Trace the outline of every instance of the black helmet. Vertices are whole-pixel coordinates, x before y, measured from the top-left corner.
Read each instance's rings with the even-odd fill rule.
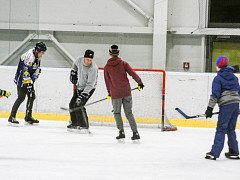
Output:
[[[47,49],[46,45],[42,42],[37,42],[35,48],[35,50],[40,52],[41,51],[46,51]]]

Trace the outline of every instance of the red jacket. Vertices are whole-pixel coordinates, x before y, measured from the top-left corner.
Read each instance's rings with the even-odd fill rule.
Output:
[[[113,99],[117,99],[129,96],[131,95],[131,89],[129,81],[127,75],[128,73],[137,83],[141,83],[141,79],[140,78],[131,67],[128,63],[122,60],[121,58],[117,57],[113,57],[111,58],[110,58],[104,68],[104,75],[106,87],[109,94]]]

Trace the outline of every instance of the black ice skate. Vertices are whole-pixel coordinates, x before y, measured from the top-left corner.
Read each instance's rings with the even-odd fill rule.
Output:
[[[77,126],[77,130],[79,130],[77,132],[81,134],[91,134],[90,130],[88,129],[90,128],[85,127]]]
[[[215,156],[210,153],[212,152],[207,152],[209,153],[206,153],[205,159],[214,160],[216,160],[216,157],[213,157]]]
[[[77,126],[72,124],[69,124],[67,127],[67,131],[81,134],[92,134],[88,128],[86,127]]]
[[[18,126],[19,124],[19,122],[15,119],[17,118],[11,117],[10,116],[8,120],[9,124],[9,125],[14,126]]]
[[[72,132],[76,130],[77,128],[77,126],[76,126],[71,123],[67,126],[67,131]]]
[[[119,135],[115,138],[120,142],[124,142],[125,136],[124,130],[120,130],[119,133]]]
[[[133,136],[130,138],[133,140],[139,140],[140,138],[140,136],[138,132],[136,131],[137,132],[133,132]]]
[[[77,126],[76,126],[71,123],[68,125],[67,124],[67,128],[70,129],[76,129]]]
[[[229,159],[233,159],[238,160],[240,159],[238,155],[228,152],[226,154],[225,152],[225,157]]]
[[[28,125],[28,124],[31,125],[38,125],[39,124],[39,120],[35,119],[32,117],[25,117],[25,124]]]

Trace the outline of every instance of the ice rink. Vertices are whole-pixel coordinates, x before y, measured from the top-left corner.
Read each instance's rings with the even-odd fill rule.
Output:
[[[170,180],[216,180],[233,180],[239,178],[240,161],[226,159],[223,152],[227,151],[226,147],[217,161],[204,160],[205,153],[209,151],[213,141],[215,129],[185,128],[180,128],[175,132],[162,132],[158,129],[144,128],[139,128],[139,132],[141,137],[141,144],[133,144],[130,139],[131,135],[130,129],[126,128],[126,139],[125,144],[117,143],[115,138],[117,131],[115,127],[91,126],[92,135],[71,133],[66,131],[67,122],[41,121],[39,126],[26,126],[21,119],[19,127],[12,127],[8,126],[7,119],[0,119],[0,180],[7,180],[19,179],[24,180],[36,180],[40,179],[45,180],[73,180],[71,179],[82,180],[94,179],[101,180],[141,180],[157,180],[161,179]],[[237,134],[238,140],[240,137],[240,133],[238,128]]]

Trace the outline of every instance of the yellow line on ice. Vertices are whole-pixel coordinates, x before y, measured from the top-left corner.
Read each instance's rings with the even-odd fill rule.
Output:
[[[179,127],[186,127],[215,128],[216,126],[216,120],[196,120],[190,119],[192,120],[180,119],[169,119],[170,123]],[[65,121],[69,121],[70,119],[69,114],[60,114],[40,113],[33,113],[34,118],[42,120],[46,120]],[[115,122],[114,117],[112,116],[97,116],[89,115],[89,119],[90,121],[101,122]],[[136,119],[137,123],[148,124],[160,124],[161,120],[160,118],[139,118],[137,117]],[[9,112],[1,112],[0,110],[0,117],[3,118],[8,118],[9,116]],[[22,119],[25,117],[25,113],[23,112],[18,112],[17,114],[17,118]],[[238,121],[237,126],[237,128],[240,129],[240,124]],[[126,118],[124,117],[123,119],[125,123],[126,122]]]

